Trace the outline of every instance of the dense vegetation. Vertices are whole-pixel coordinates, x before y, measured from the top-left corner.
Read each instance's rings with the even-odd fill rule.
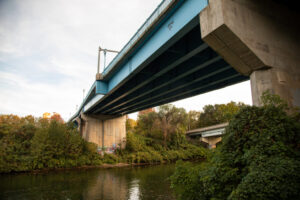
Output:
[[[156,112],[149,112],[138,116],[138,120],[136,121],[129,119],[126,124],[127,132],[127,139],[126,148],[117,152],[117,155],[107,155],[107,157],[111,157],[110,162],[117,161],[132,163],[151,163],[175,161],[180,159],[184,160],[193,159],[193,160],[206,158],[207,150],[201,147],[190,144],[186,139],[185,132],[189,129],[212,125],[224,122],[228,122],[245,104],[239,103],[231,102],[227,104],[223,104],[209,105],[205,106],[203,112],[192,111],[188,112],[182,108],[178,108],[169,104],[160,106]]]
[[[64,124],[61,119],[54,117],[51,119],[36,119],[32,116],[20,117],[13,115],[0,115],[0,172],[25,171],[48,168],[62,168],[87,165],[97,165],[102,163],[96,151],[96,145],[87,142],[83,140],[74,127],[70,124]]]
[[[20,117],[13,115],[0,115],[0,172],[29,171],[39,169],[47,169],[73,167],[92,165],[99,165],[103,163],[109,163],[111,164],[120,162],[133,163],[155,163],[175,161],[179,159],[201,159],[205,158],[207,153],[205,149],[188,143],[184,134],[187,129],[199,127],[227,121],[239,110],[242,104],[237,104],[233,102],[228,104],[204,106],[204,112],[191,111],[187,113],[183,108],[177,108],[172,105],[164,105],[159,107],[157,112],[151,112],[139,115],[137,121],[129,119],[126,124],[127,132],[127,141],[126,148],[118,150],[115,154],[106,154],[103,156],[97,153],[97,145],[84,141],[76,129],[73,125],[64,123],[58,114],[53,115],[51,119],[39,118],[35,118],[31,116],[24,117]]]
[[[131,163],[131,162],[138,163],[147,163],[168,162],[180,159],[203,159],[206,155],[206,151],[204,148],[189,144],[186,140],[185,136],[185,132],[187,128],[188,115],[183,108],[176,108],[175,106],[167,104],[159,107],[157,112],[150,112],[145,114],[139,115],[137,122],[130,120],[127,123],[127,135],[126,148],[123,150],[119,150],[117,154],[123,161]]]
[[[265,106],[261,107],[251,106],[244,106],[236,116],[231,121],[223,139],[223,143],[211,156],[208,160],[209,161],[196,166],[188,163],[178,162],[175,173],[172,177],[172,186],[176,191],[180,199],[190,200],[227,199],[241,200],[294,199],[300,199],[300,129],[299,116],[289,111],[287,116],[287,105],[276,96],[273,96],[266,93],[262,98]]]

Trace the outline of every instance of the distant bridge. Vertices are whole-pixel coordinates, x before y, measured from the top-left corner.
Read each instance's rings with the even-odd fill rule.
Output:
[[[281,96],[288,101],[290,105],[300,105],[300,83],[298,28],[298,14],[294,13],[287,7],[278,4],[272,0],[260,1],[238,0],[206,0],[165,0],[157,8],[132,38],[117,55],[103,72],[96,75],[96,79],[79,109],[71,119],[79,124],[83,137],[103,147],[119,143],[125,135],[125,115],[133,112],[197,95],[251,79],[253,102],[256,106],[260,104],[259,97],[266,89]],[[281,13],[279,18],[276,13]]]
[[[193,139],[199,139],[199,141],[203,142],[208,145],[209,148],[216,148],[216,145],[222,140],[222,136],[225,132],[225,129],[228,125],[228,123],[221,123],[223,124],[219,124],[202,128],[201,128],[190,130],[186,132],[186,136]]]

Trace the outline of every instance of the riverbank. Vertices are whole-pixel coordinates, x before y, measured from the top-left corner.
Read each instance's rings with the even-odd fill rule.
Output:
[[[13,174],[26,173],[38,174],[42,173],[46,173],[56,171],[67,171],[74,170],[74,171],[78,170],[95,169],[100,168],[104,169],[115,168],[121,168],[125,167],[138,166],[139,164],[134,164],[122,163],[117,163],[115,164],[106,164],[90,166],[81,166],[69,168],[63,168],[45,169],[35,170],[29,171],[17,172],[13,172]],[[144,164],[140,164],[141,165],[143,165]],[[7,174],[9,174],[8,172]]]
[[[121,168],[132,167],[147,166],[151,166],[164,165],[173,164],[177,162],[179,160],[175,160],[170,162],[168,161],[157,162],[147,163],[116,163],[112,164],[104,163],[100,165],[89,165],[73,167],[59,168],[48,168],[31,170],[23,171],[17,171],[0,173],[0,175],[17,174],[41,174],[59,171],[57,172],[70,171],[84,170],[95,169],[102,169]],[[190,160],[192,159],[184,160],[185,161],[196,162],[200,162],[206,159],[203,158],[194,160],[196,159]]]
[[[118,152],[115,154],[105,154],[102,156],[98,154],[94,154],[90,157],[91,161],[94,157],[95,161],[88,165],[76,165],[67,167],[60,165],[56,167],[30,168],[26,168],[22,170],[1,171],[0,174],[10,174],[31,173],[33,174],[46,173],[54,171],[59,171],[80,170],[101,168],[105,169],[114,168],[119,168],[140,166],[151,165],[156,165],[174,163],[179,160],[192,161],[199,161],[206,159],[206,153],[203,148],[189,145],[189,149],[165,150],[159,152],[154,150],[137,152],[127,152],[123,150],[122,153]],[[73,160],[73,163],[79,163],[78,160],[80,157]],[[28,166],[33,166],[33,164],[28,164]],[[91,164],[93,163],[98,163],[96,164]]]
[[[87,166],[81,166],[69,168],[63,168],[45,169],[35,170],[29,171],[6,173],[1,173],[4,174],[23,174],[21,173],[36,174],[45,173],[59,171],[71,171],[91,169],[101,169],[120,168],[137,166],[153,165],[154,164],[146,163],[132,163],[134,164],[125,163],[107,164],[106,163],[101,165]],[[162,164],[166,164],[164,163],[159,163]]]

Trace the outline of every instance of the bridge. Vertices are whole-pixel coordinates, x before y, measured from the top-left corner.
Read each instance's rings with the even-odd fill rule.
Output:
[[[260,96],[266,89],[288,101],[289,106],[300,106],[300,53],[298,37],[299,33],[299,14],[295,12],[287,5],[274,0],[259,1],[255,0],[164,0],[105,69],[96,75],[95,81],[78,110],[71,119],[78,124],[82,135],[87,140],[93,142],[102,147],[115,146],[122,143],[126,133],[125,126],[126,114],[167,103],[190,97],[251,79],[252,96],[254,105],[260,105]]]
[[[204,143],[204,144],[208,145],[208,148],[216,148],[216,145],[222,140],[222,136],[225,132],[225,129],[228,125],[228,123],[221,123],[223,124],[219,124],[202,128],[201,128],[190,130],[186,132],[186,136],[190,138],[191,139],[198,140],[199,138],[199,141]]]

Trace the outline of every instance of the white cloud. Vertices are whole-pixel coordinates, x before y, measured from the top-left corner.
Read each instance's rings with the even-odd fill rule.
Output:
[[[0,87],[1,91],[1,102],[0,113],[14,113],[20,115],[25,115],[32,114],[36,116],[41,116],[45,112],[60,112],[65,119],[69,117],[70,113],[75,111],[75,107],[74,103],[79,104],[82,97],[82,92],[77,88],[80,88],[79,82],[67,81],[60,84],[51,85],[42,83],[36,84],[29,83],[31,82],[23,78],[19,75],[9,73],[1,72],[0,71],[1,83]],[[4,85],[5,87],[1,87]]]
[[[75,107],[82,102],[82,89],[88,90],[94,80],[97,62],[97,50],[99,45],[105,48],[120,50],[138,28],[156,7],[161,0],[150,1],[130,0],[126,1],[112,0],[108,1],[90,0],[86,1],[74,0],[46,0],[42,1],[28,0],[2,0],[0,4],[0,90],[1,97],[0,113],[12,113],[22,115],[33,114],[40,117],[43,112],[60,112],[65,119],[75,112]],[[113,56],[109,57],[107,64],[111,60]]]
[[[88,0],[84,1],[78,0],[45,0],[41,1],[31,0],[1,0],[0,6],[0,113],[12,113],[22,115],[33,114],[40,117],[43,112],[60,112],[64,119],[68,119],[75,111],[75,107],[82,102],[82,89],[88,91],[94,80],[96,71],[98,46],[115,50],[119,50],[123,47],[156,7],[162,0],[129,0],[125,1],[117,0]],[[186,109],[200,109],[203,102],[210,98],[209,103],[219,102],[214,99],[210,99],[211,95],[204,95],[188,100],[184,100],[174,104],[182,106],[188,103],[192,107]],[[106,64],[112,59],[114,55],[110,55]]]

